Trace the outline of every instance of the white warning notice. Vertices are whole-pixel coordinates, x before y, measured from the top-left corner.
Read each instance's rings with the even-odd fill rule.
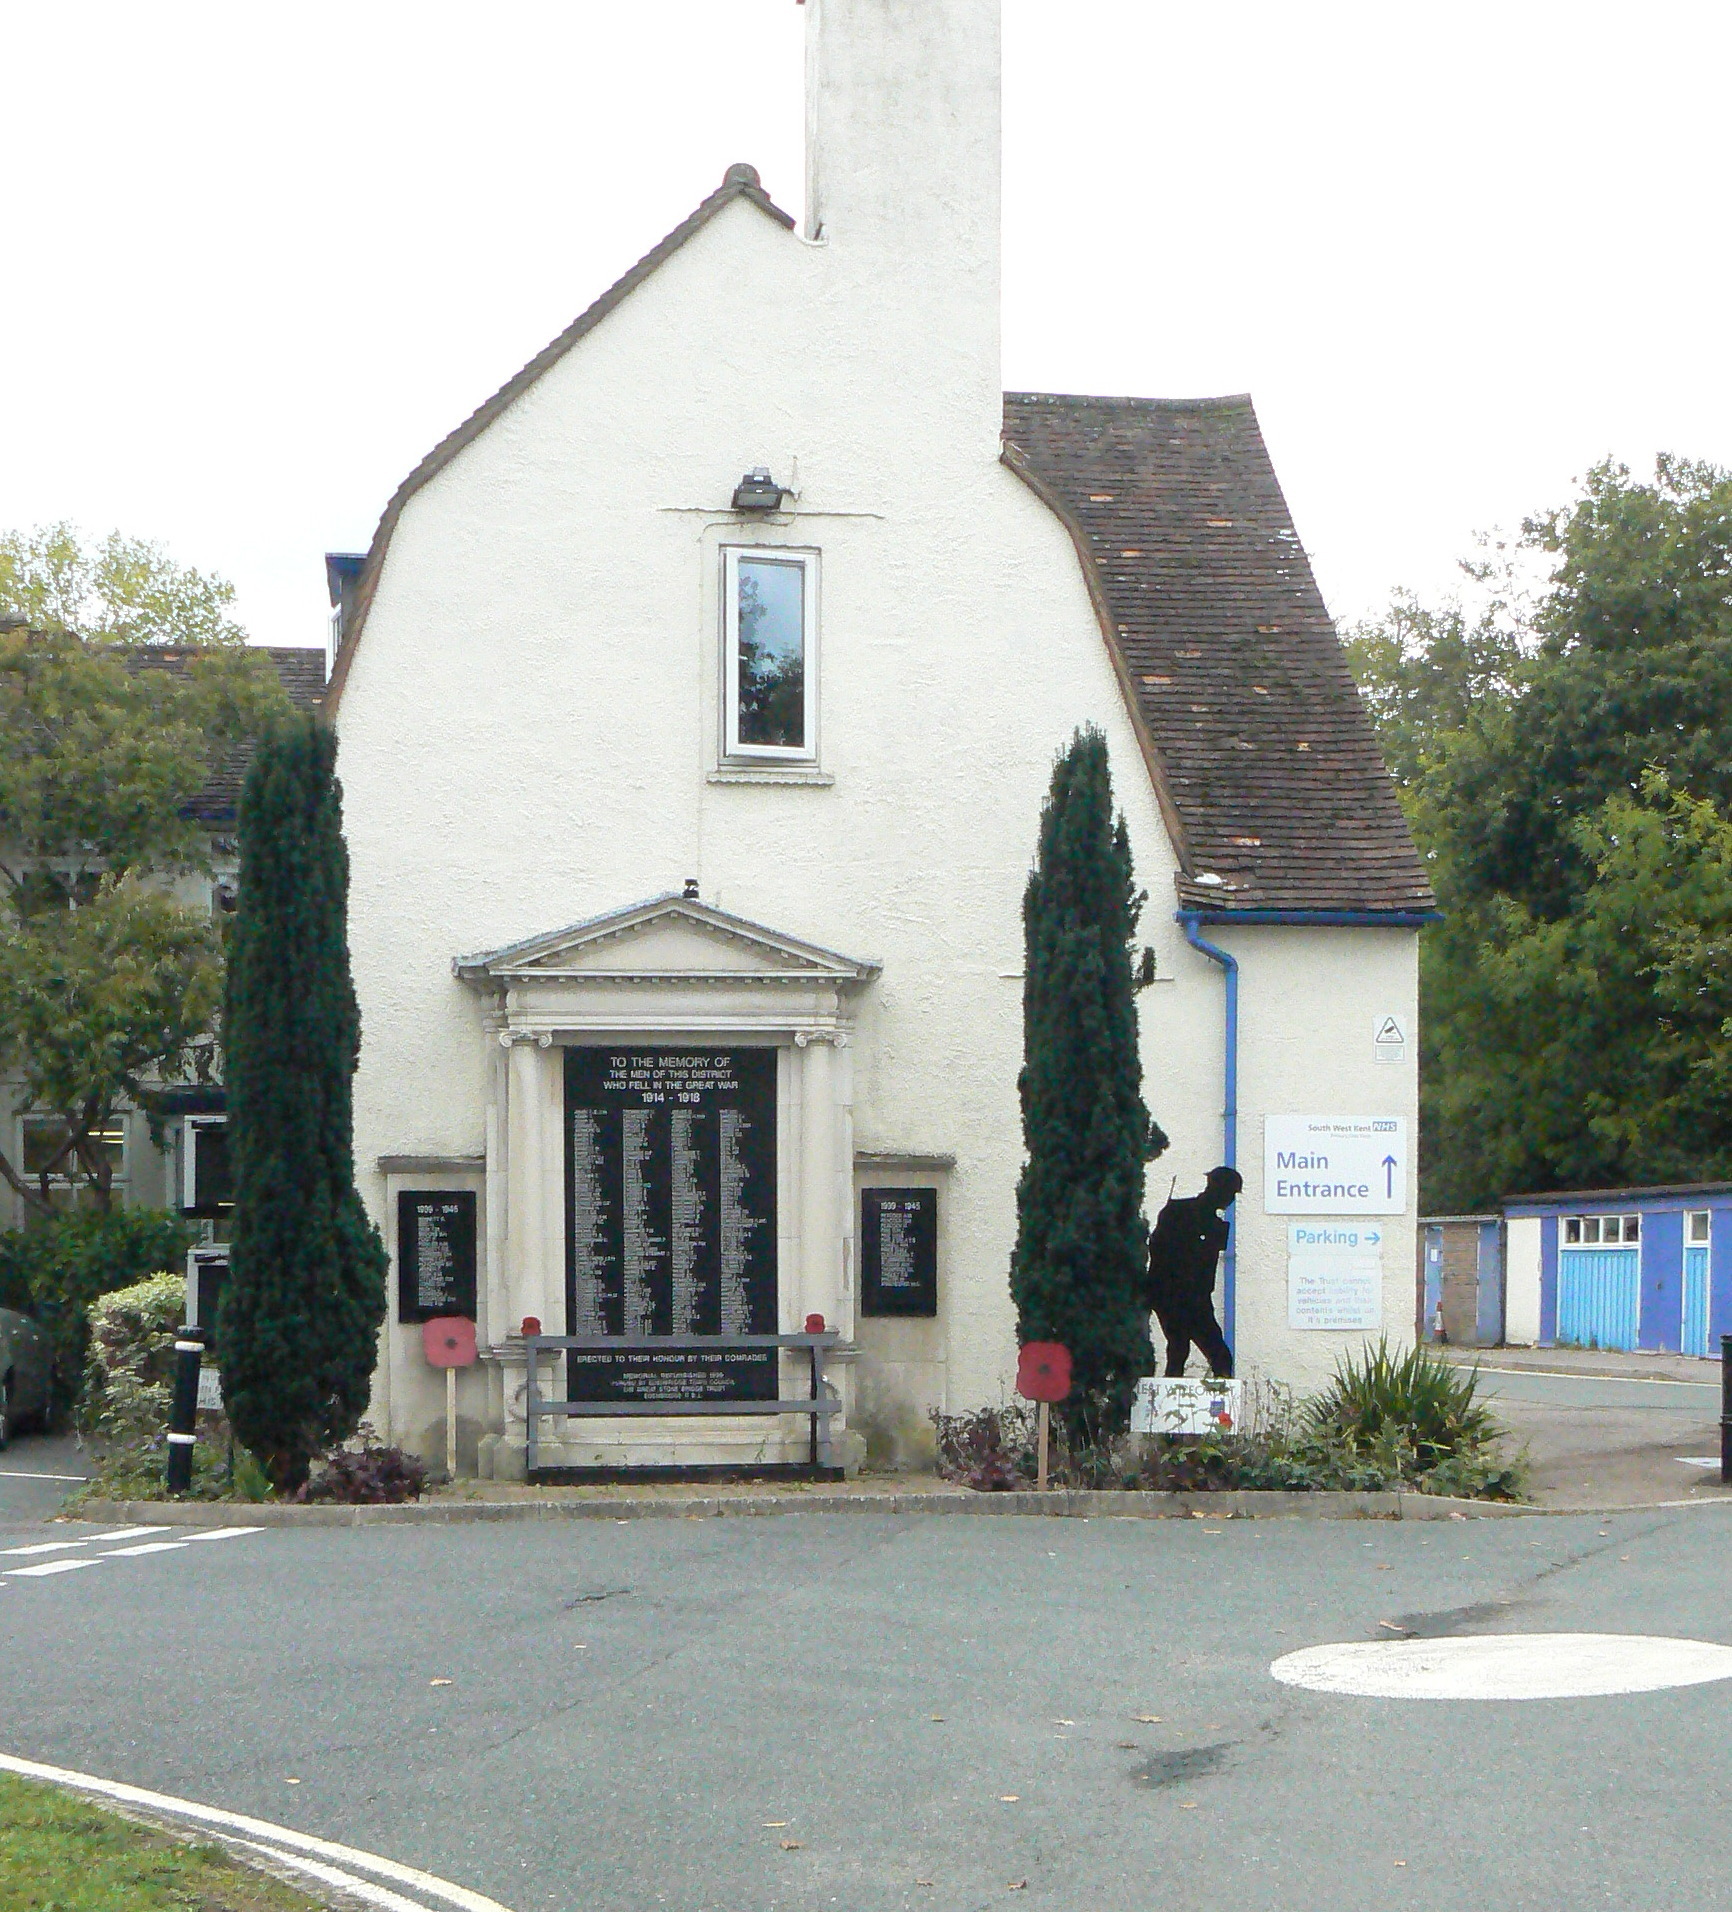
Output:
[[[1373,1033],[1372,1053],[1374,1062],[1381,1064],[1398,1064],[1406,1060],[1409,1051],[1407,1021],[1404,1017],[1391,1012],[1374,1016],[1372,1023]]]
[[[1296,1331],[1379,1332],[1382,1327],[1383,1230],[1378,1225],[1343,1222],[1290,1223],[1288,1262],[1288,1326]]]

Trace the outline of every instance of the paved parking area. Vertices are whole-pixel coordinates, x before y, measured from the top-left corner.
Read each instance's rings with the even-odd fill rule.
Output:
[[[51,1517],[88,1472],[87,1460],[70,1435],[19,1434],[0,1455],[0,1533]]]
[[[1533,1496],[1544,1505],[1586,1507],[1649,1504],[1675,1498],[1719,1498],[1726,1494],[1714,1469],[1689,1464],[1719,1456],[1720,1372],[1717,1362],[1588,1351],[1513,1349],[1451,1351],[1453,1360],[1479,1365],[1482,1386],[1519,1445],[1530,1452]]]
[[[834,1517],[555,1523],[472,1528],[273,1529],[224,1542],[103,1560],[97,1569],[0,1584],[3,1750],[247,1812],[435,1870],[517,1908],[601,1912],[1013,1907],[1310,1908],[1638,1906],[1649,1912],[1716,1903],[1732,1863],[1732,1827],[1705,1806],[1732,1782],[1725,1683],[1614,1697],[1513,1703],[1367,1700],[1278,1684],[1271,1662],[1315,1643],[1499,1632],[1643,1632],[1731,1642],[1732,1511],[1702,1506],[1659,1512],[1437,1524]]]

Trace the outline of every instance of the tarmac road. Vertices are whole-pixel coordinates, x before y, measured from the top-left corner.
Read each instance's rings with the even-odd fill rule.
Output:
[[[1720,1376],[1718,1363],[1638,1356],[1510,1349],[1456,1355],[1457,1361],[1479,1360],[1480,1388],[1530,1459],[1530,1491],[1543,1505],[1591,1507],[1644,1504],[1676,1497],[1714,1498],[1722,1494],[1717,1471],[1687,1464],[1719,1455]]]
[[[1713,1505],[1629,1513],[1416,1524],[826,1516],[260,1531],[217,1541],[93,1537],[91,1528],[7,1522],[0,1548],[74,1541],[47,1555],[0,1554],[0,1750],[247,1812],[428,1868],[525,1912],[847,1908],[1314,1908],[1695,1908],[1720,1902],[1732,1865],[1732,1827],[1713,1804],[1732,1787],[1732,1682],[1605,1698],[1516,1702],[1369,1700],[1298,1690],[1270,1678],[1275,1657],[1315,1643],[1494,1632],[1642,1632],[1732,1643],[1732,1511]],[[74,1557],[91,1565],[25,1577],[16,1568]]]

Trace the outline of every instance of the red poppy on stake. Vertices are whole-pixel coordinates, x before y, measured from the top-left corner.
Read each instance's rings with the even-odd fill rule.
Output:
[[[1067,1399],[1071,1386],[1071,1354],[1066,1347],[1055,1342],[1032,1342],[1020,1348],[1016,1384],[1018,1395],[1037,1402],[1057,1403]]]
[[[435,1367],[454,1368],[472,1365],[477,1359],[475,1323],[465,1317],[439,1317],[423,1322],[424,1354],[429,1364]]]

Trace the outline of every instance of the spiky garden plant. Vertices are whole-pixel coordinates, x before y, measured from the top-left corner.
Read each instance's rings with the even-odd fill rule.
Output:
[[[1364,1449],[1392,1439],[1410,1444],[1422,1466],[1469,1453],[1503,1437],[1505,1431],[1478,1395],[1478,1369],[1463,1370],[1418,1344],[1397,1355],[1382,1338],[1374,1349],[1368,1345],[1357,1360],[1350,1351],[1340,1358],[1334,1376],[1307,1410],[1312,1430]]]

